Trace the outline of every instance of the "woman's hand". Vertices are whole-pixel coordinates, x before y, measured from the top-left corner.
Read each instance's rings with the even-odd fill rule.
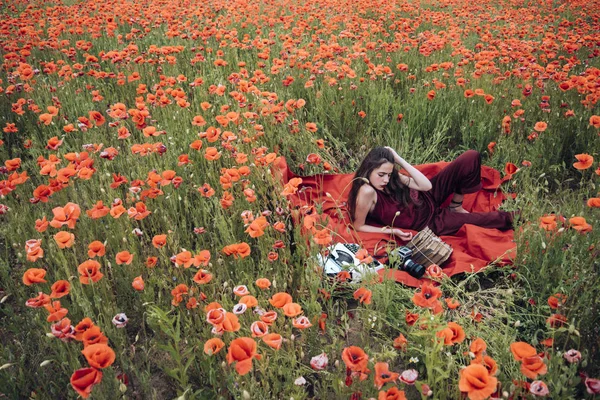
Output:
[[[388,146],[385,146],[384,148],[389,150],[392,154],[396,162],[398,163],[398,160],[400,157],[396,151],[392,148]]]
[[[408,187],[420,191],[427,191],[432,189],[432,185],[428,178],[398,155],[398,153],[392,148],[388,146],[385,146],[392,154],[396,163],[406,170],[412,179],[412,183],[409,179]]]
[[[413,234],[409,232],[404,232],[401,230],[397,228],[393,228],[392,230],[393,234],[397,236],[401,239],[405,241],[409,241],[413,238]]]

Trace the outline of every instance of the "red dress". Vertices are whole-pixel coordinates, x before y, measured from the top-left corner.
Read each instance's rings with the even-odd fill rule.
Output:
[[[437,235],[454,235],[465,223],[487,228],[494,228],[502,230],[512,229],[512,214],[504,211],[461,213],[452,212],[447,208],[439,208],[454,193],[465,194],[478,192],[481,188],[481,156],[477,151],[468,150],[453,161],[431,179],[432,189],[426,192],[411,190],[411,197],[414,201],[405,206],[397,202],[388,194],[383,191],[376,190],[377,200],[375,207],[367,216],[365,223],[371,225],[393,226],[402,229],[408,229],[419,231],[428,226]]]

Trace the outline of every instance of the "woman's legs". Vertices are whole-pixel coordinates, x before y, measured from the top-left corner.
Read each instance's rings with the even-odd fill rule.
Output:
[[[470,224],[486,228],[493,228],[501,230],[513,229],[513,213],[509,212],[501,211],[486,212],[458,213],[452,212],[447,209],[441,209],[437,214],[429,225],[436,235],[454,235],[465,224]]]
[[[431,194],[433,195],[436,207],[440,207],[452,194],[455,204],[460,204],[464,194],[474,193],[480,190],[482,186],[481,181],[481,157],[480,153],[474,150],[469,150],[463,153],[443,169],[434,177],[430,180],[432,184]]]
[[[431,193],[437,208],[435,216],[429,225],[437,235],[453,235],[465,224],[470,224],[488,228],[493,228],[504,230],[512,228],[513,215],[509,212],[499,211],[466,213],[454,212],[450,208],[456,204],[451,203],[449,209],[439,209],[444,202],[452,195],[455,203],[460,203],[464,194],[475,193],[481,189],[481,156],[477,151],[469,150],[459,156],[431,179],[432,187]]]

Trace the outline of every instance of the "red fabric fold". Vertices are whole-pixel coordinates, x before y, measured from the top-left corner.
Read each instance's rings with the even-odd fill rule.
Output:
[[[320,206],[323,214],[330,216],[327,227],[333,232],[334,242],[358,243],[381,261],[385,261],[386,247],[388,242],[394,243],[397,239],[388,234],[356,232],[352,226],[346,203],[351,186],[354,174],[322,174],[310,176],[298,176],[290,170],[284,157],[279,157],[273,167],[273,171],[285,185],[292,178],[303,178],[297,193],[288,197],[294,207],[315,205]],[[440,236],[442,240],[452,246],[454,250],[450,258],[442,266],[444,273],[449,276],[465,272],[477,272],[493,261],[511,264],[516,254],[516,247],[513,230],[502,231],[465,224],[454,236]],[[463,206],[467,211],[480,212],[495,211],[506,197],[499,188],[506,179],[501,178],[499,171],[487,166],[482,166],[481,172],[482,180],[482,189],[475,193],[464,195]],[[392,278],[405,285],[419,287],[426,279],[419,280],[402,271],[388,269],[380,271],[380,275]],[[414,166],[430,179],[449,163],[447,161],[428,164]],[[450,201],[450,196],[446,203]]]

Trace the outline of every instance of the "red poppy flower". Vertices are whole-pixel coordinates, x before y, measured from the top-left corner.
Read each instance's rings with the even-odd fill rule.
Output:
[[[204,345],[204,353],[210,356],[217,353],[224,347],[225,343],[219,338],[212,338],[208,340],[207,340]]]
[[[282,336],[279,334],[273,333],[269,333],[262,336],[262,338],[263,342],[273,349],[277,350],[281,347],[283,340]]]
[[[236,363],[235,368],[239,375],[246,375],[252,368],[252,359],[260,360],[262,356],[256,352],[257,346],[256,342],[252,338],[242,337],[233,340],[230,344],[228,351],[227,357],[226,357],[228,364]]]
[[[441,303],[438,300],[442,293],[440,289],[436,287],[432,286],[431,282],[425,282],[421,287],[421,291],[414,294],[412,298],[413,303],[419,307],[428,308],[432,309],[436,314],[442,311]]]
[[[94,368],[82,368],[75,371],[72,375],[70,380],[71,385],[75,391],[84,398],[88,398],[90,396],[93,386],[101,382],[102,378],[102,372]]]
[[[46,274],[46,270],[37,268],[29,268],[24,274],[22,280],[25,285],[30,286],[35,283],[45,283],[47,282],[44,278]]]
[[[375,375],[374,379],[375,385],[379,390],[384,385],[389,382],[393,382],[399,377],[399,373],[389,371],[389,367],[388,363],[380,362],[375,363]]]
[[[368,372],[367,366],[369,357],[364,351],[364,350],[357,346],[351,346],[343,349],[342,354],[342,359],[349,370],[356,372]]]
[[[115,359],[115,354],[113,350],[107,345],[102,343],[99,343],[86,346],[82,352],[91,367],[101,369],[108,367],[114,363]]]
[[[483,365],[477,364],[471,364],[460,371],[459,388],[461,392],[466,392],[470,400],[482,400],[486,399],[497,390],[497,378],[490,376],[488,370]]]
[[[516,361],[520,361],[524,358],[533,356],[537,354],[536,350],[532,346],[527,343],[523,342],[515,342],[510,345],[510,349]]]
[[[587,169],[591,167],[594,161],[594,159],[591,155],[583,153],[584,154],[579,154],[575,155],[575,158],[579,161],[575,163],[572,166],[579,170],[583,170]]]

